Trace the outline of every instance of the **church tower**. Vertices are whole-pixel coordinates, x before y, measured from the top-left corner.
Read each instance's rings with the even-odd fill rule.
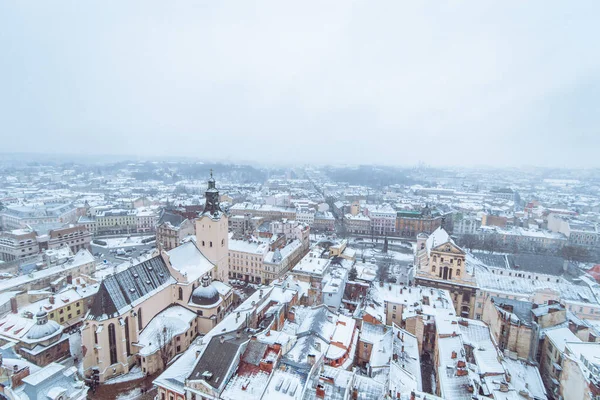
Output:
[[[204,210],[196,221],[196,233],[197,245],[201,251],[212,263],[216,265],[216,275],[214,278],[228,283],[228,216],[220,209],[219,200],[219,193],[216,187],[214,177],[211,169],[211,175],[208,181],[208,188],[205,194],[206,200]]]

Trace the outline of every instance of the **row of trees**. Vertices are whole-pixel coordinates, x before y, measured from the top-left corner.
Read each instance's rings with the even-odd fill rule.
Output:
[[[467,234],[457,238],[457,244],[462,247],[469,250],[479,250],[491,253],[504,252],[515,254],[539,254],[554,255],[562,257],[567,260],[581,262],[593,262],[597,255],[585,247],[572,245],[566,245],[560,248],[552,249],[548,249],[540,245],[527,243],[520,244],[513,241],[507,244],[503,243],[498,236],[493,234],[480,236],[472,234]]]

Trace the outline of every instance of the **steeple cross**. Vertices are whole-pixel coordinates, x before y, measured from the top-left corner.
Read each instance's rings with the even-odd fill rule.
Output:
[[[210,172],[211,179],[213,176],[213,170],[211,167]]]

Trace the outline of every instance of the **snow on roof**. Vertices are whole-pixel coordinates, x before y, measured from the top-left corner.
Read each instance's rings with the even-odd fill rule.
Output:
[[[193,281],[198,279],[214,268],[214,265],[203,255],[194,242],[189,241],[167,252],[171,266],[176,270],[188,277],[188,281]]]
[[[259,238],[254,238],[254,237],[248,240],[229,239],[229,250],[234,251],[248,253],[263,255],[269,251],[269,245],[268,240],[262,240]]]
[[[195,313],[179,305],[174,305],[162,311],[153,318],[143,330],[140,334],[139,339],[136,345],[141,347],[139,354],[142,356],[149,356],[159,350],[160,342],[162,339],[163,329],[166,329],[167,340],[170,340],[176,336],[185,333],[189,328],[191,323],[196,317]]]
[[[573,333],[569,328],[564,327],[558,329],[550,330],[546,332],[546,336],[554,345],[560,352],[564,352],[566,343],[569,342],[581,342],[581,340],[576,336]]]
[[[282,366],[275,370],[271,379],[267,386],[263,397],[270,400],[289,400],[293,399],[297,400],[302,399],[303,391],[307,378],[307,374],[303,371],[283,364]]]
[[[237,399],[260,400],[267,387],[267,383],[269,382],[270,374],[264,371],[257,371],[256,373],[249,375],[236,375],[230,380],[220,396],[221,399],[228,400],[239,400]]]
[[[426,245],[427,253],[430,254],[431,249],[448,242],[454,244],[453,240],[450,237],[444,228],[439,227],[432,233],[431,233],[426,241]]]
[[[293,273],[297,273],[315,275],[323,275],[329,267],[330,263],[329,259],[320,258],[320,256],[322,249],[318,247],[313,249],[300,260],[296,266],[292,269]]]
[[[461,400],[471,400],[472,394],[466,389],[472,383],[469,375],[458,375],[458,370],[456,366],[458,360],[466,362],[465,357],[461,354],[464,354],[463,344],[460,335],[454,336],[440,337],[438,341],[438,349],[439,361],[438,374],[440,385],[441,396],[446,399]],[[455,358],[452,358],[453,354],[456,354]]]
[[[512,360],[506,357],[502,362],[506,371],[510,374],[511,378],[510,384],[514,387],[516,392],[526,391],[531,394],[530,398],[541,399],[546,398],[546,391],[538,368],[521,360]]]
[[[462,319],[459,324],[463,343],[472,347],[475,360],[480,374],[484,374],[495,375],[504,373],[504,369],[498,358],[498,352],[491,338],[489,329],[487,325],[481,321]]]
[[[86,264],[95,262],[93,255],[88,251],[84,249],[81,249],[74,255],[72,259],[60,265],[23,275],[10,279],[0,281],[0,292],[2,292],[19,287],[33,281],[42,279],[68,271],[72,269],[78,268]]]
[[[373,344],[377,341],[381,340],[384,335],[385,335],[387,327],[382,324],[373,324],[363,321],[361,326],[360,333],[360,341],[368,343]]]
[[[355,320],[344,315],[339,315],[334,332],[331,338],[331,342],[335,342],[340,344],[344,347],[339,347],[335,345],[329,346],[327,353],[327,357],[330,359],[338,359],[344,355],[350,348],[354,333],[356,324]]]
[[[398,355],[397,359],[392,361],[392,365],[396,365],[412,377],[417,385],[409,390],[422,390],[421,364],[417,337],[407,331],[396,326],[393,326],[393,341],[394,353]]]
[[[481,290],[524,296],[528,298],[534,293],[543,290],[549,289],[557,292],[562,300],[578,303],[587,304],[598,304],[594,293],[589,286],[573,284],[557,277],[545,279],[528,279],[528,278],[496,274],[490,272],[482,268],[477,268],[475,276],[477,283]]]
[[[22,381],[33,386],[37,386],[54,375],[64,370],[66,366],[53,362],[52,362],[38,371],[22,379],[24,380]]]
[[[185,394],[185,388],[184,390],[185,381],[192,370],[197,360],[197,353],[202,352],[206,345],[202,344],[202,340],[195,340],[190,346],[182,355],[157,378],[152,382],[157,385],[174,391],[180,394]]]

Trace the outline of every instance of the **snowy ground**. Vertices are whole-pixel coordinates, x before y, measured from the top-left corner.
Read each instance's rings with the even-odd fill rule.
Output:
[[[136,388],[134,389],[129,391],[118,395],[115,400],[128,400],[135,399],[140,396],[142,392],[140,388]]]
[[[69,341],[71,357],[60,363],[68,367],[75,366],[80,376],[83,376],[83,356],[81,344],[81,333],[77,332],[69,336]]]
[[[113,384],[126,382],[134,380],[143,378],[144,377],[144,373],[142,372],[141,367],[136,365],[132,368],[128,374],[124,374],[106,381],[105,384]],[[137,394],[141,394],[141,392]]]
[[[124,237],[108,238],[98,239],[107,243],[107,246],[102,246],[98,245],[98,246],[108,248],[124,248],[138,246],[142,244],[142,240],[149,238],[154,236],[146,236]]]

